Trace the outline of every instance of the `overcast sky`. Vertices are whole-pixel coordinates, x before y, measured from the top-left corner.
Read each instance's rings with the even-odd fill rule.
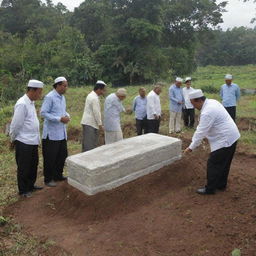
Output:
[[[224,13],[223,16],[224,23],[219,25],[224,29],[231,28],[237,26],[243,26],[252,27],[256,26],[256,22],[255,24],[250,24],[250,20],[254,17],[256,17],[256,3],[253,3],[253,0],[248,1],[250,2],[243,3],[243,0],[229,0],[228,6],[226,8],[228,12]],[[61,2],[70,10],[73,10],[74,8],[80,6],[78,5],[84,1],[82,0],[53,0],[54,3]],[[217,0],[217,2],[221,2],[223,0]]]

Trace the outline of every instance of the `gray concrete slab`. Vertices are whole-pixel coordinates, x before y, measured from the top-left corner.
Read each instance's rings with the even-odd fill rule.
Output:
[[[68,157],[66,161],[69,176],[68,183],[88,195],[93,195],[102,191],[109,190],[131,181],[155,171],[181,158],[181,142],[179,139],[152,133],[123,140],[115,143],[102,146],[87,152]]]

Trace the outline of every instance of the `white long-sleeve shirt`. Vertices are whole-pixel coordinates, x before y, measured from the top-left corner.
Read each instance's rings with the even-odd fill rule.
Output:
[[[15,105],[14,109],[14,113],[10,127],[10,133],[11,141],[13,141],[17,140],[25,144],[32,145],[39,145],[40,141],[39,121],[37,115],[35,107],[34,102],[30,100],[28,96],[25,94],[24,96],[19,99]]]
[[[183,94],[185,102],[184,107],[187,109],[194,109],[194,108],[190,100],[189,95],[190,92],[194,91],[194,88],[190,87],[190,88],[185,87],[181,90],[183,90]]]
[[[121,101],[114,92],[113,94],[108,95],[105,101],[104,108],[104,127],[105,131],[110,132],[117,132],[121,131],[120,116],[121,112],[125,112],[125,108],[123,106]]]
[[[156,118],[155,117],[154,115],[161,116],[161,107],[160,98],[158,94],[157,94],[152,90],[147,96],[147,118],[148,120],[152,120]]]
[[[96,129],[99,129],[99,125],[100,127],[102,124],[101,114],[101,110],[99,98],[97,94],[93,91],[90,93],[89,93],[86,99],[85,104],[83,116],[81,122],[82,125],[87,125],[92,127]]]
[[[199,146],[201,142],[204,138],[208,139],[210,146],[212,152],[224,147],[229,147],[240,138],[240,134],[238,129],[235,123],[223,106],[218,101],[211,99],[206,99],[201,110],[200,120],[195,133],[193,134],[192,142],[189,147],[192,150]]]

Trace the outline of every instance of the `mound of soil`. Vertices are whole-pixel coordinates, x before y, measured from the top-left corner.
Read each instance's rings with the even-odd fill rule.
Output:
[[[256,255],[256,203],[255,168],[256,158],[237,154],[233,162],[229,185],[227,191],[208,196],[200,196],[195,193],[195,189],[205,184],[205,171],[207,156],[205,152],[200,150],[177,162],[156,172],[112,190],[92,196],[87,196],[65,183],[59,183],[56,188],[45,188],[41,191],[35,193],[32,198],[24,199],[6,209],[5,214],[12,215],[16,221],[22,224],[27,232],[40,237],[54,240],[57,246],[63,248],[68,254],[78,256],[157,256],[161,255],[178,256],[196,255],[200,256],[224,256],[231,255],[231,251],[235,248],[241,248],[243,256],[251,256]],[[57,255],[55,250],[46,255]]]

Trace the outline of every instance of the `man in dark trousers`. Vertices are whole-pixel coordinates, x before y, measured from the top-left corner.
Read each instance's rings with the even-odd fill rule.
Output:
[[[207,138],[209,142],[211,150],[210,156],[207,163],[207,182],[206,186],[197,190],[197,193],[204,195],[209,194],[214,194],[216,190],[226,190],[227,182],[231,164],[236,148],[237,141],[241,136],[235,123],[223,106],[218,101],[211,99],[206,99],[201,90],[195,90],[189,94],[191,102],[195,108],[201,111],[199,124],[193,136],[191,145],[183,152],[187,153],[191,152],[200,145],[201,141],[205,138]]]
[[[40,142],[39,120],[38,119],[34,103],[34,101],[39,100],[41,97],[43,85],[43,82],[36,80],[30,80],[27,86],[27,93],[22,97],[18,100],[15,106],[14,113],[10,127],[10,135],[12,144],[14,144],[15,148],[15,154],[17,166],[17,175],[19,194],[25,197],[31,197],[33,191],[43,188],[35,185],[36,177],[37,179],[38,155],[38,146]]]
[[[139,90],[139,95],[134,98],[133,102],[133,106],[132,110],[135,112],[136,124],[137,135],[142,135],[143,133],[146,134],[147,132],[147,106],[146,89],[143,87],[142,86]]]
[[[63,181],[67,179],[63,175],[63,171],[65,160],[68,154],[67,149],[67,137],[66,124],[70,121],[70,117],[66,110],[66,101],[64,95],[68,87],[68,83],[65,77],[59,77],[55,79],[54,86],[53,84],[54,89],[45,96],[41,110],[41,115],[44,119],[43,134],[42,147],[43,145],[44,169],[44,181],[46,186],[52,187],[56,187],[56,181]]]

